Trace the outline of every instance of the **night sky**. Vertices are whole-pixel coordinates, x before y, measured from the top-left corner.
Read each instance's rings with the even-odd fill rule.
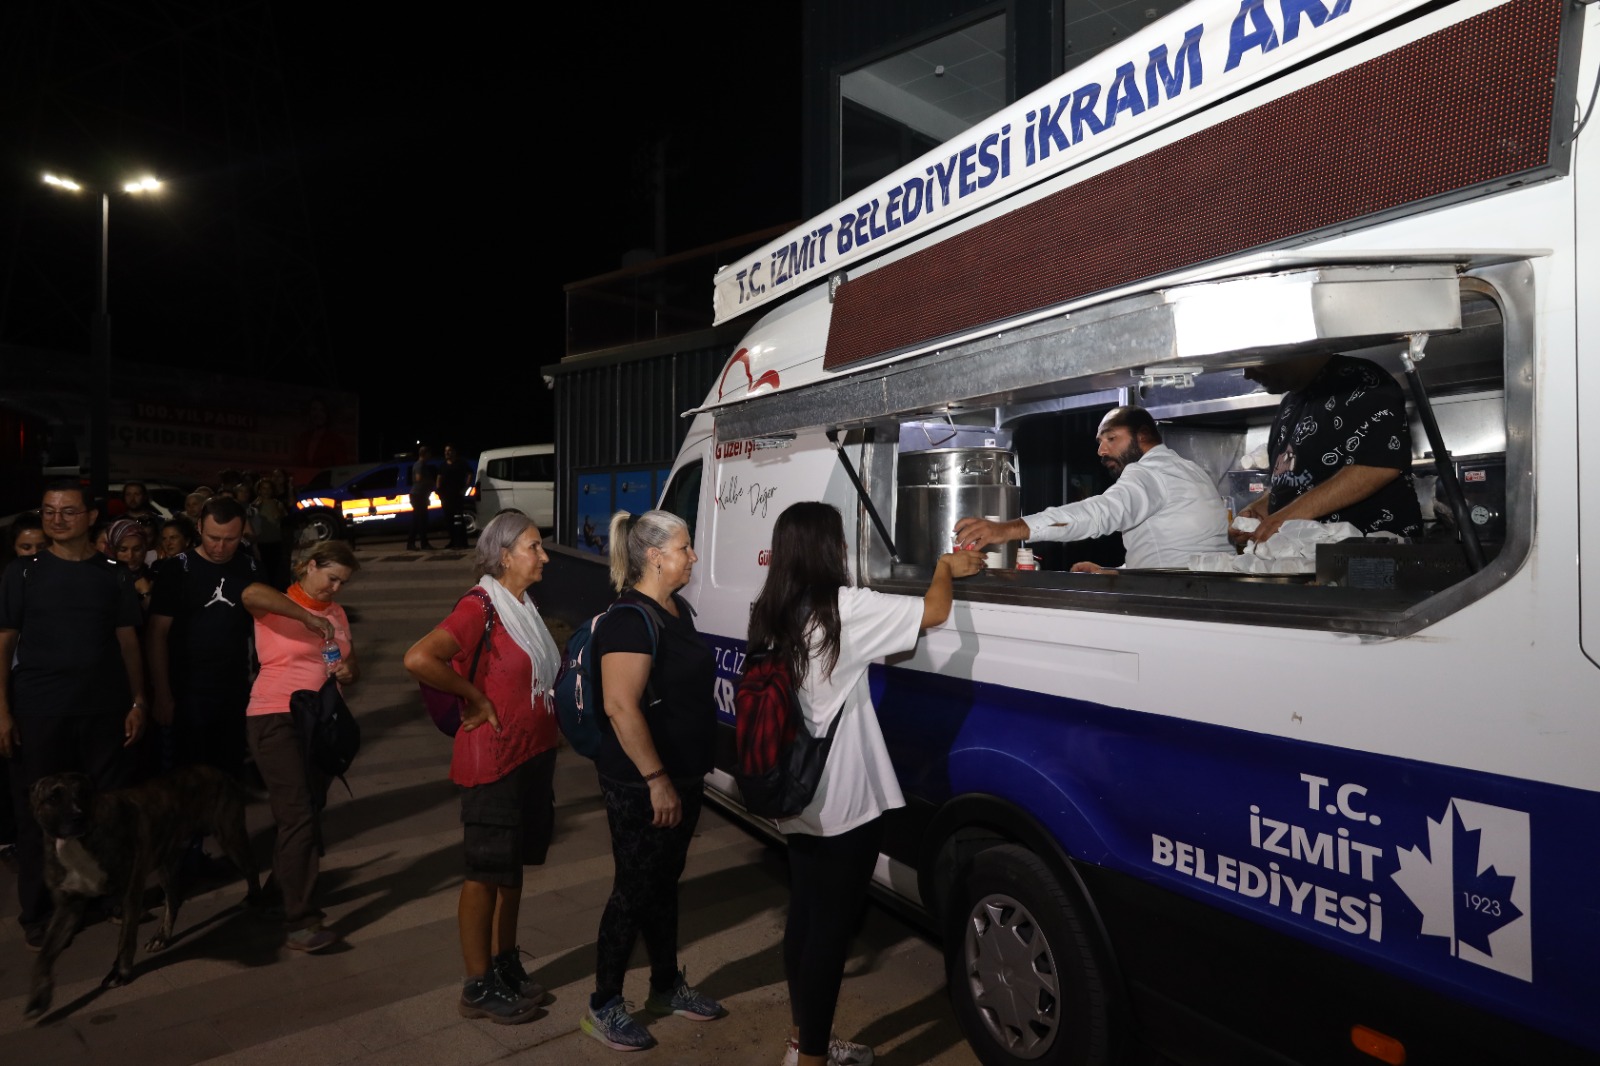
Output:
[[[537,370],[563,355],[563,284],[619,268],[625,251],[655,242],[653,169],[657,142],[666,142],[666,250],[670,254],[799,217],[799,2],[762,5],[757,25],[746,7],[719,0],[690,7],[569,5],[501,20],[476,9],[427,8],[425,19],[385,9],[251,3],[190,6],[137,0],[121,3],[18,3],[0,17],[0,135],[7,143],[0,276],[0,342],[86,354],[94,289],[97,203],[44,188],[38,174],[52,168],[92,182],[146,169],[169,182],[158,201],[112,200],[110,296],[114,357],[352,391],[362,398],[361,457],[376,459],[421,439],[478,448],[551,439],[550,398]]]

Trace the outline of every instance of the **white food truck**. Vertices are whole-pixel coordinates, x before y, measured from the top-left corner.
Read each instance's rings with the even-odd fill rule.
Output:
[[[858,582],[916,596],[961,514],[1017,515],[1023,488],[1044,504],[1069,498],[1060,440],[1088,435],[1105,409],[1132,401],[1156,414],[1168,444],[1209,471],[1236,507],[1261,490],[1258,456],[1279,401],[1242,376],[1242,368],[1332,351],[1372,359],[1405,385],[1427,532],[1409,543],[1347,542],[1319,549],[1315,575],[1162,570],[1072,574],[1068,554],[1029,571],[999,565],[957,585],[955,612],[909,655],[872,668],[874,699],[909,806],[897,813],[876,876],[880,889],[924,914],[944,939],[953,1007],[985,1063],[1111,1063],[1137,1043],[1181,1062],[1596,1062],[1600,1045],[1600,486],[1600,224],[1600,128],[1580,130],[1595,104],[1600,8],[1550,0],[1197,0],[716,276],[718,318],[749,317],[747,334],[693,421],[661,505],[690,519],[701,560],[685,593],[718,653],[725,748],[710,782],[719,803],[740,812],[730,766],[733,688],[776,517],[791,502],[825,499],[843,512]]]

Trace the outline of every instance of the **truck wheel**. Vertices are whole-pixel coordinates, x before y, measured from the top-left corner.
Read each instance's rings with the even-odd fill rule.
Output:
[[[1012,844],[981,851],[966,867],[952,894],[945,940],[948,981],[957,1018],[971,1046],[985,1066],[1016,1066],[1020,1064],[1095,1066],[1112,1062],[1112,992],[1076,900],[1065,891],[1047,865],[1030,851]]]
[[[333,515],[324,511],[314,511],[305,515],[302,528],[304,538],[312,542],[320,542],[332,539],[340,539],[345,535],[342,523]]]

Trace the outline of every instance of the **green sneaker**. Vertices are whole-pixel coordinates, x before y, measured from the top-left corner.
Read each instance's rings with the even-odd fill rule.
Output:
[[[645,1003],[645,1010],[658,1015],[677,1015],[697,1021],[710,1021],[724,1016],[728,1013],[720,1003],[706,996],[687,984],[685,969],[679,969],[675,987],[671,992],[651,992]]]

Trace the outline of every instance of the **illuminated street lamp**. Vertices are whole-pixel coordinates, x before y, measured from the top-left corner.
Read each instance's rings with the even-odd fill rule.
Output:
[[[92,323],[93,386],[91,396],[90,455],[90,492],[93,500],[105,502],[109,480],[109,406],[111,368],[109,322],[107,295],[109,213],[109,192],[101,189],[101,210],[97,304]],[[130,194],[154,193],[161,189],[161,182],[149,175],[122,185],[123,192]],[[46,184],[74,193],[82,191],[84,187],[73,180],[46,172],[42,177]]]

